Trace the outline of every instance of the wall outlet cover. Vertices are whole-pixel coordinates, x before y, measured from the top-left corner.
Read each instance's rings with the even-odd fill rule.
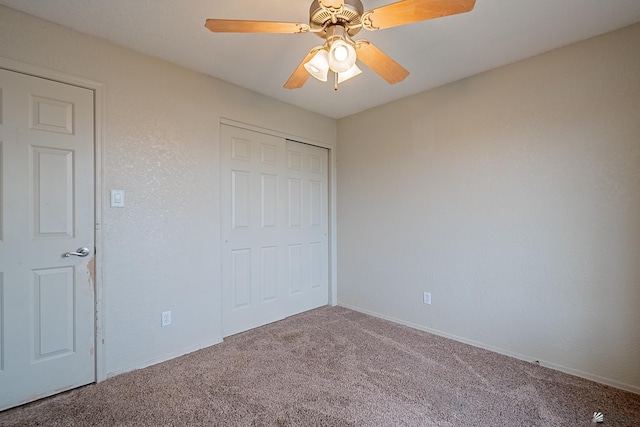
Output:
[[[428,292],[424,292],[423,297],[423,303],[426,304],[431,304],[431,294]]]
[[[171,311],[164,311],[166,312],[162,312],[161,319],[161,326],[166,326],[171,325]]]

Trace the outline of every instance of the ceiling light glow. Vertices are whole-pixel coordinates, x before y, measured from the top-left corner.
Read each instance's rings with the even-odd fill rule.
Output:
[[[305,69],[315,78],[323,82],[326,82],[329,68],[328,52],[324,49],[320,49],[313,57],[313,58],[304,65]]]
[[[331,43],[329,58],[329,68],[333,71],[338,73],[345,72],[351,68],[356,63],[356,52],[353,46],[342,39],[339,39]]]

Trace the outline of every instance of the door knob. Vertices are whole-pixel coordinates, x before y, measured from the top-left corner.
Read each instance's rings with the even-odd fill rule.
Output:
[[[77,251],[73,252],[68,252],[64,254],[64,257],[76,256],[81,257],[85,257],[89,255],[90,251],[87,247],[82,247],[77,249]]]

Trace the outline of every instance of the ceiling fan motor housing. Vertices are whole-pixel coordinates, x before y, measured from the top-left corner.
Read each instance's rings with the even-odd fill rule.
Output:
[[[364,8],[360,0],[344,0],[344,5],[337,13],[333,13],[325,7],[320,4],[318,0],[314,0],[311,5],[310,10],[310,15],[309,24],[312,29],[317,30],[323,30],[314,33],[325,40],[328,36],[327,29],[331,23],[340,24],[345,27],[347,34],[351,37],[358,33],[360,30],[361,17],[364,12]],[[337,22],[331,21],[334,15]]]

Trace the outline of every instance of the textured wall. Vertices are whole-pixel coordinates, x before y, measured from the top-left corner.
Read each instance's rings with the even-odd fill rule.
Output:
[[[6,58],[78,76],[105,84],[106,107],[103,148],[103,201],[103,278],[102,282],[104,335],[104,372],[109,375],[137,368],[221,341],[220,285],[219,122],[223,117],[329,144],[335,143],[336,122],[179,67],[14,11],[0,5],[0,57]],[[109,189],[125,189],[126,207],[120,210],[108,207]],[[160,328],[160,312],[172,310],[173,323],[170,328]]]
[[[610,384],[640,392],[640,112],[640,24],[630,27],[340,120],[338,126],[338,300],[341,304],[413,325]],[[422,304],[422,291],[432,292],[433,305]]]

